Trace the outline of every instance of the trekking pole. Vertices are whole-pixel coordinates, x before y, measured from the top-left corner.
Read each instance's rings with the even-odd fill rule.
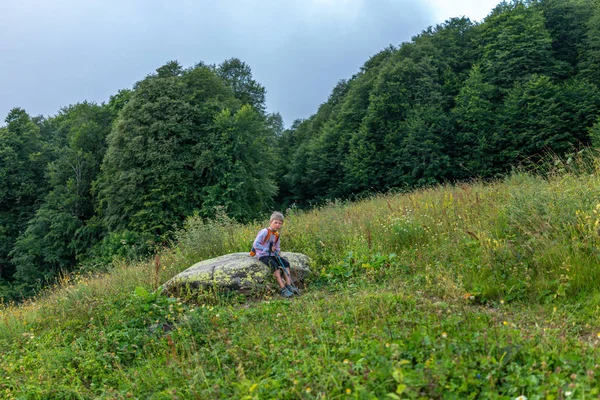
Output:
[[[279,251],[276,251],[274,252],[279,263],[285,274],[289,277],[290,281],[290,285],[295,289],[296,293],[300,294],[300,292],[293,282],[292,278],[289,271],[286,268],[283,262],[280,257]]]

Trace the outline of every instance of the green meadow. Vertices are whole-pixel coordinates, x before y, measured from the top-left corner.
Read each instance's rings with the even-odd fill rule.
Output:
[[[311,257],[313,274],[303,289],[303,296],[288,300],[269,290],[249,296],[207,290],[184,300],[160,295],[160,285],[198,261],[231,252],[247,251],[256,233],[266,222],[242,225],[223,215],[211,221],[190,217],[174,242],[147,260],[131,261],[115,260],[111,269],[103,273],[82,273],[63,276],[57,284],[27,302],[0,306],[0,398],[13,399],[522,399],[591,399],[600,397],[600,158],[577,162],[557,161],[552,169],[514,173],[503,180],[440,186],[404,193],[391,193],[349,202],[330,203],[307,211],[288,209],[281,241],[283,250],[305,253]]]

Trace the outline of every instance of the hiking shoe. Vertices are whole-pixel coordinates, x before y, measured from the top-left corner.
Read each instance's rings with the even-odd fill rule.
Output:
[[[289,287],[284,287],[281,291],[280,293],[282,297],[288,298],[293,296],[293,293],[287,288]]]
[[[286,287],[292,294],[296,295],[300,295],[300,291],[295,287],[290,285],[287,285]]]

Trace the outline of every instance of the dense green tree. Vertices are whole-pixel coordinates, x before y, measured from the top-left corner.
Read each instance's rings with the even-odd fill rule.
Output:
[[[203,77],[196,73],[196,80],[207,82],[207,90],[196,93],[187,86],[182,78],[183,73],[178,64],[168,63],[151,76],[136,84],[130,99],[122,109],[121,114],[107,140],[108,148],[102,167],[102,174],[98,182],[99,194],[104,220],[111,231],[129,230],[162,234],[185,216],[191,214],[200,202],[198,193],[193,187],[193,183],[201,178],[195,171],[195,160],[201,152],[201,139],[206,130],[199,130],[195,123],[200,120],[209,126],[214,115],[204,100],[227,92],[218,78],[208,67],[198,67]],[[194,104],[187,100],[197,95],[201,99]]]
[[[510,3],[501,3],[486,20],[481,32],[482,57],[481,61],[482,69],[488,81],[507,90],[513,86],[514,82],[525,80],[532,74],[542,74],[551,75],[557,67],[552,52],[552,39],[545,25],[545,20],[541,10],[527,6],[524,2],[516,0]]]
[[[40,134],[40,129],[23,109],[16,108],[11,110],[5,120],[7,124],[4,128],[0,128],[0,279],[11,279],[14,272],[14,265],[10,254],[17,238],[24,229],[28,220],[32,217],[47,189],[47,183],[43,170],[50,159],[50,155]]]
[[[283,119],[280,113],[277,112],[266,115],[266,126],[269,131],[272,132],[274,139],[280,138],[283,134],[285,127]]]
[[[425,57],[435,71],[435,75],[431,75],[433,79],[439,83],[441,98],[437,99],[441,104],[444,112],[448,112],[454,105],[453,101],[463,83],[467,78],[472,65],[477,61],[477,50],[475,38],[475,26],[467,17],[449,19],[444,23],[427,29],[413,39],[412,43],[401,46],[399,50],[399,57],[408,57],[418,62]]]
[[[505,158],[508,165],[523,161],[534,162],[539,161],[543,154],[550,151],[560,155],[574,150],[583,144],[589,144],[589,129],[593,124],[598,114],[600,103],[600,98],[595,87],[580,83],[566,83],[561,85],[553,84],[549,77],[533,75],[528,80],[516,86],[508,94],[502,116],[502,128],[505,140],[501,153]]]
[[[200,211],[209,217],[216,206],[224,206],[234,217],[250,219],[255,218],[275,192],[270,180],[272,176],[268,165],[263,167],[262,157],[269,153],[268,142],[273,132],[268,125],[268,118],[262,114],[260,103],[250,104],[252,109],[241,107],[241,101],[235,97],[229,81],[224,80],[214,68],[200,64],[184,71],[176,63],[170,63],[158,69],[156,73],[137,83],[108,138],[108,146],[98,187],[104,221],[112,232],[129,230],[159,237],[172,229],[195,211]],[[252,81],[251,77],[245,76],[243,83]]]
[[[215,117],[212,137],[206,142],[206,146],[196,163],[201,167],[199,172],[205,179],[201,190],[202,206],[202,213],[213,218],[218,207],[224,207],[228,215],[238,220],[249,221],[272,209],[276,188],[273,177],[272,161],[274,157],[273,146],[268,143],[274,140],[263,119],[248,103],[234,114],[227,108]]]
[[[579,52],[586,36],[586,26],[591,15],[597,7],[590,0],[543,0],[534,4],[534,7],[541,10],[543,14],[546,28],[552,39],[552,50],[554,58],[561,63],[556,65],[564,68],[564,76],[568,77],[577,65],[579,57]]]
[[[262,114],[266,108],[265,99],[266,90],[263,86],[253,79],[251,69],[246,63],[236,58],[232,58],[221,63],[216,70],[219,76],[223,79],[233,92],[234,96],[244,104],[249,104]]]
[[[397,58],[393,58],[380,71],[370,96],[370,103],[366,114],[361,123],[360,129],[352,136],[347,160],[348,182],[354,192],[387,190],[403,181],[399,166],[402,143],[411,132],[406,123],[407,118],[412,114],[412,109],[419,106],[422,111],[434,104],[440,105],[441,99],[441,86],[438,79],[438,71],[428,57],[423,57],[417,63],[411,58],[402,58],[399,53]]]
[[[331,120],[326,123],[319,130],[317,135],[307,144],[306,151],[306,169],[304,178],[306,182],[303,194],[313,201],[320,201],[336,197],[336,187],[343,182],[344,175],[343,164],[346,154],[346,145],[343,141],[344,139],[335,120]]]
[[[276,144],[283,157],[282,161],[278,166],[277,171],[281,171],[278,183],[280,190],[279,201],[285,206],[293,203],[298,204],[317,201],[337,196],[334,192],[342,182],[343,169],[342,162],[346,153],[344,143],[344,129],[338,124],[343,107],[346,101],[350,85],[348,80],[341,80],[334,88],[327,101],[320,106],[318,112],[308,120],[300,121],[295,121],[291,128],[285,131]],[[376,68],[376,62],[371,58],[372,64],[370,68]]]
[[[64,108],[50,122],[55,129],[54,138],[64,138],[66,144],[56,152],[56,159],[47,165],[47,176],[49,180],[49,193],[45,195],[40,207],[28,222],[25,230],[18,239],[11,253],[16,267],[15,278],[30,285],[56,276],[58,272],[70,270],[89,248],[99,241],[102,233],[95,223],[87,224],[90,220],[95,221],[95,201],[91,190],[93,182],[97,177],[106,146],[106,138],[116,114],[112,102],[102,106],[86,102]]]
[[[446,180],[450,174],[450,158],[447,154],[444,141],[445,131],[448,127],[447,118],[439,106],[432,105],[428,106],[418,106],[412,109],[402,128],[405,132],[398,150],[395,152],[397,159],[388,187],[411,187],[435,184]]]
[[[307,120],[303,129],[295,132],[305,139],[292,159],[291,170],[296,182],[300,182],[300,186],[295,187],[295,200],[301,204],[328,199],[346,197],[353,194],[353,189],[347,177],[347,158],[351,139],[359,129],[368,108],[373,84],[380,71],[384,67],[396,49],[390,46],[371,57],[351,79],[338,81],[326,103],[321,104],[316,115]]]
[[[311,135],[311,120],[296,120],[290,129],[286,130],[279,141],[278,151],[282,153],[281,160],[289,159],[289,163],[281,162],[276,171],[280,180],[278,185],[280,188],[280,197],[279,202],[287,206],[291,204],[299,204],[303,205],[309,200],[313,198],[312,193],[309,193],[311,187],[306,175],[307,163],[309,155],[308,148]]]
[[[418,67],[412,59],[405,58],[398,60],[391,60],[383,67],[378,75],[371,92],[368,108],[359,128],[350,138],[349,154],[346,160],[346,168],[348,172],[348,184],[354,193],[376,190],[385,190],[385,176],[393,165],[393,155],[388,151],[398,146],[400,141],[398,126],[407,116],[408,111],[414,101],[412,89],[417,80],[418,74]]]
[[[490,177],[504,168],[503,163],[496,159],[498,135],[496,127],[496,115],[498,105],[494,104],[493,99],[497,97],[495,86],[485,81],[480,68],[477,64],[472,70],[469,77],[465,82],[456,98],[456,105],[451,114],[454,124],[455,136],[449,154],[453,162],[453,177],[460,180],[477,177]]]
[[[596,3],[591,16],[586,25],[585,37],[580,48],[580,61],[578,65],[579,72],[579,76],[592,82],[598,86],[600,86],[600,5]]]
[[[589,134],[590,142],[591,146],[599,150],[600,146],[600,120],[599,118],[589,130]]]

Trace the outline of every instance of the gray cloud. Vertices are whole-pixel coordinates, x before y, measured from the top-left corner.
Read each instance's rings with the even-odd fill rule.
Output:
[[[141,79],[169,60],[177,60],[186,67],[198,62],[217,63],[232,57],[238,57],[250,65],[256,79],[266,87],[268,110],[281,112],[287,126],[296,118],[305,118],[314,113],[340,79],[349,78],[371,56],[390,44],[399,45],[433,23],[433,15],[426,2],[405,0],[180,0],[173,1],[149,0],[67,0],[48,2],[44,0],[23,0],[19,2],[3,1],[0,6],[0,115],[3,119],[12,107],[23,107],[32,115],[54,115],[61,107],[86,100],[98,102],[107,101],[109,96]]]

